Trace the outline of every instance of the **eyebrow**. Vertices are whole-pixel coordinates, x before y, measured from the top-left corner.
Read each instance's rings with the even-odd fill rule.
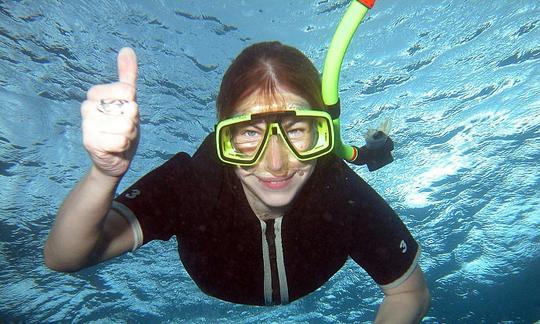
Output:
[[[303,122],[309,124],[310,124],[309,119],[301,116],[296,116],[294,117],[286,117],[282,119],[284,126],[288,126],[294,124]]]
[[[251,127],[255,128],[259,130],[265,130],[265,127],[262,127],[258,125],[265,124],[265,122],[258,120],[254,120],[256,121],[252,121],[239,124],[234,126],[236,130],[237,129],[242,129]]]
[[[310,107],[311,105],[307,102],[290,102],[292,103],[276,104],[260,104],[254,103],[245,107],[245,108],[239,110],[235,109],[233,110],[237,112],[233,116],[243,115],[251,112],[246,111],[255,108],[253,107],[260,108],[254,113],[272,112],[276,111],[289,110],[304,110],[311,109]]]

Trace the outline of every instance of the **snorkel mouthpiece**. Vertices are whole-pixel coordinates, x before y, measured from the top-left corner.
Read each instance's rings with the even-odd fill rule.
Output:
[[[376,0],[353,0],[344,15],[335,32],[328,50],[323,71],[322,82],[322,94],[324,103],[328,108],[329,112],[333,119],[333,123],[335,138],[334,153],[338,156],[353,164],[362,165],[367,164],[370,171],[374,171],[393,161],[391,152],[394,148],[393,142],[388,135],[390,128],[388,119],[375,131],[371,130],[365,135],[366,141],[366,145],[359,148],[356,146],[344,144],[341,137],[340,130],[340,102],[338,93],[339,85],[339,78],[341,67],[345,53],[355,32],[367,13],[374,5]]]

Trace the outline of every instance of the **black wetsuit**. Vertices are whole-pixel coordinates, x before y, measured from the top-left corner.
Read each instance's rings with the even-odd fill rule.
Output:
[[[157,239],[167,240],[176,234],[180,257],[184,267],[203,292],[220,299],[241,304],[264,305],[286,303],[311,293],[322,285],[341,268],[349,257],[365,269],[378,284],[384,286],[398,285],[415,269],[420,248],[397,215],[379,195],[341,160],[331,154],[319,159],[314,172],[283,217],[277,220],[261,222],[252,211],[233,168],[220,162],[215,153],[214,134],[210,134],[192,158],[185,153],[179,153],[164,164],[139,180],[116,199],[135,215],[142,230],[144,243]]]

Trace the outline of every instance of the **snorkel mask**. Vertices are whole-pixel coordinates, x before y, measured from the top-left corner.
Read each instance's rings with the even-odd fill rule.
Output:
[[[258,162],[273,135],[277,136],[281,140],[296,159],[300,161],[308,161],[322,156],[332,151],[335,142],[334,137],[332,120],[328,112],[303,108],[299,109],[273,112],[253,113],[236,116],[219,122],[216,126],[216,144],[219,159],[226,163],[241,166],[253,166]]]
[[[363,20],[369,9],[373,7],[375,0],[353,0],[344,15],[335,32],[326,57],[322,78],[322,92],[323,100],[333,120],[335,139],[334,151],[336,155],[351,163],[358,165],[362,165],[367,164],[369,170],[374,171],[393,161],[391,152],[394,148],[393,142],[388,135],[391,125],[389,120],[384,121],[377,129],[370,129],[365,135],[366,145],[359,147],[344,144],[340,132],[340,102],[338,94],[339,84],[339,78],[341,67],[345,53],[358,27]]]

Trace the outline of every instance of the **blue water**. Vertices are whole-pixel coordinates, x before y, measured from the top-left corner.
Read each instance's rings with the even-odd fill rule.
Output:
[[[346,323],[371,321],[383,296],[364,271],[350,262],[320,290],[288,306],[269,308],[232,305],[201,294],[180,265],[174,240],[154,243],[102,265],[73,274],[54,273],[43,266],[42,247],[59,205],[90,164],[81,142],[79,105],[91,85],[116,80],[115,54],[122,46],[133,46],[141,62],[138,98],[142,116],[142,139],[136,159],[119,190],[181,150],[192,154],[215,123],[214,102],[222,73],[240,49],[256,41],[275,39],[299,47],[322,69],[326,48],[348,1],[66,1],[0,1],[0,247],[0,321],[48,322],[55,321],[77,322]],[[355,168],[399,213],[423,248],[422,264],[434,298],[425,323],[530,323],[540,320],[540,165],[540,5],[539,1],[402,1],[380,0],[362,25],[344,62],[341,86],[344,138],[361,145],[364,132],[389,117],[393,122],[392,135],[396,143],[395,162],[372,174],[362,167]]]

